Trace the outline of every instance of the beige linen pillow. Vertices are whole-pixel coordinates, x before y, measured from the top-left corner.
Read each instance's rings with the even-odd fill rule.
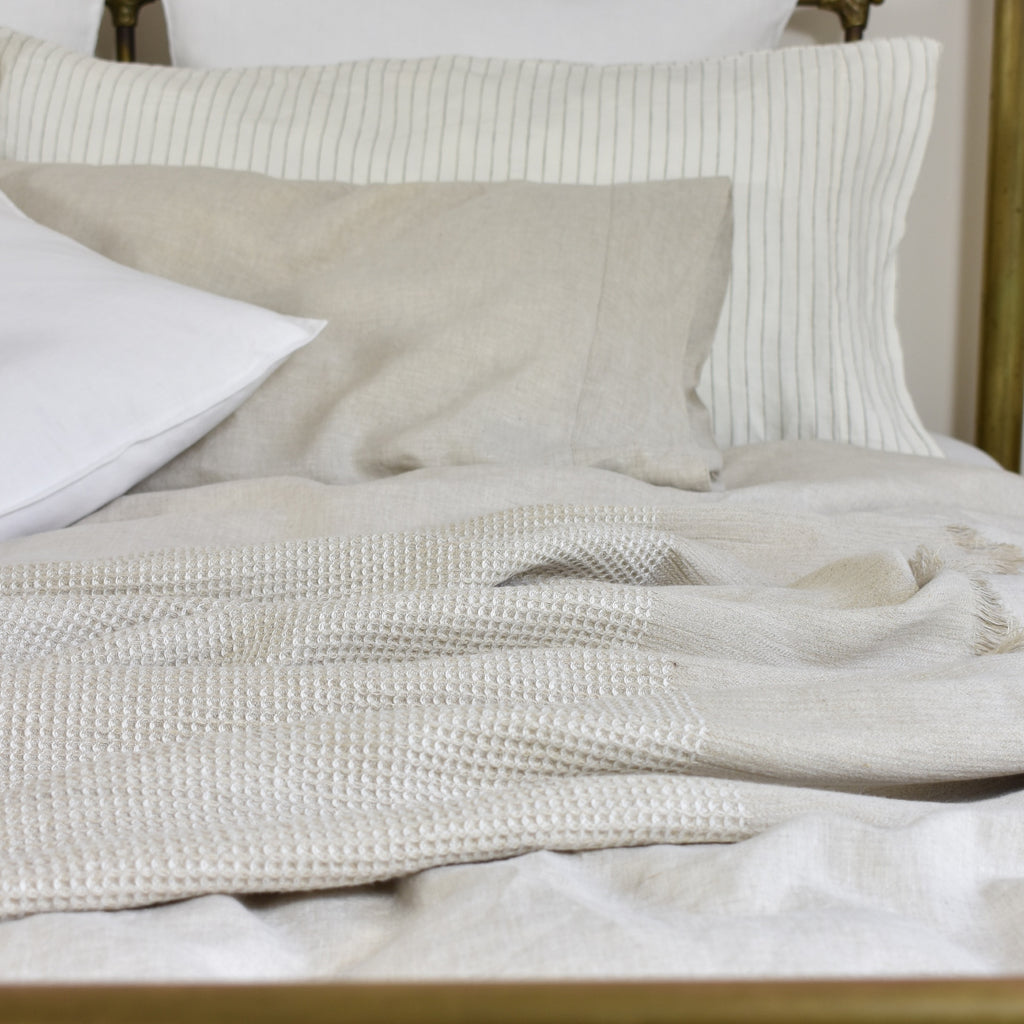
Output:
[[[724,178],[613,186],[567,186],[518,183],[367,186],[283,181],[245,172],[143,167],[35,166],[0,164],[0,186],[31,216],[120,262],[216,292],[329,321],[321,336],[281,368],[230,418],[148,480],[151,490],[287,473],[342,484],[424,467],[481,462],[601,466],[657,483],[693,489],[710,488],[721,463],[696,386],[711,344],[728,278],[731,231],[730,185]]]

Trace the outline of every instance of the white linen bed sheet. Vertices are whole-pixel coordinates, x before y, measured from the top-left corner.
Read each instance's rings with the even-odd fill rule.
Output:
[[[999,464],[990,454],[975,446],[947,435],[930,432],[930,436],[944,456],[951,461],[961,464],[998,468]]]
[[[998,778],[908,795],[930,801],[924,813],[883,824],[832,810],[793,816],[736,845],[656,846],[571,853],[541,851],[491,863],[437,867],[397,881],[308,895],[207,896],[146,909],[33,916],[0,923],[0,978],[7,980],[246,980],[475,978],[779,977],[1007,974],[1024,971],[1024,748],[1018,764]],[[991,542],[1024,543],[1024,483],[997,470],[819,443],[780,443],[732,450],[726,454],[726,492],[707,495],[672,492],[597,469],[572,473],[476,467],[417,472],[344,490],[296,481],[252,481],[187,491],[129,495],[72,529],[13,542],[0,548],[0,563],[133,554],[173,545],[260,543],[284,538],[419,529],[511,506],[552,502],[568,504],[714,504],[722,508],[787,508],[862,525],[895,506],[933,524],[945,522],[974,530]],[[986,674],[1020,719],[1024,654],[986,655]],[[988,580],[1011,613],[1024,615],[1024,590],[1018,577],[999,575]],[[982,658],[957,663],[968,688]]]

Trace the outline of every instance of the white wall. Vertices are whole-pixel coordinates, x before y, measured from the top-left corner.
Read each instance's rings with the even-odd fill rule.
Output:
[[[935,126],[901,251],[899,320],[903,336],[909,387],[928,428],[972,441],[976,401],[989,70],[994,0],[888,0],[871,11],[869,35],[930,35],[944,44]],[[841,39],[837,18],[813,9],[797,11],[783,41],[791,46]],[[139,59],[161,63],[168,61],[162,14],[157,3],[143,8],[140,18]],[[101,39],[100,54],[111,55],[113,34],[107,24]]]

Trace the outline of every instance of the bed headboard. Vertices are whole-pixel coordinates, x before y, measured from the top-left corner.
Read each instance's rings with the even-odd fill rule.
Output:
[[[833,12],[840,18],[843,26],[846,41],[850,42],[860,40],[867,25],[871,4],[880,4],[884,0],[798,0],[798,5],[812,7]]]
[[[140,8],[154,0],[105,0],[112,17],[116,33],[117,60],[122,61],[133,61],[135,57],[135,32]],[[846,41],[855,41],[861,38],[866,27],[871,4],[880,4],[884,0],[798,0],[798,5],[818,8],[835,13],[841,19]]]
[[[140,7],[153,0],[104,0],[111,14],[116,34],[116,44],[117,60],[125,62],[129,62],[135,60],[135,31]]]

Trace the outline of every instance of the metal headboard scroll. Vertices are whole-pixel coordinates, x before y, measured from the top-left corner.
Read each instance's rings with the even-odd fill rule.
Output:
[[[118,61],[131,62],[135,60],[135,33],[140,8],[154,0],[105,0],[112,17],[116,33],[116,53]],[[800,6],[814,7],[835,13],[842,22],[846,41],[851,42],[861,39],[867,23],[871,4],[879,4],[884,0],[797,0]]]
[[[140,8],[153,0],[106,0],[106,5],[111,14],[116,34],[116,52],[117,60],[123,62],[134,62],[136,53],[135,42],[135,32]]]
[[[840,18],[844,31],[846,42],[853,42],[861,39],[868,22],[868,18],[871,4],[880,4],[884,0],[798,0],[799,6],[809,6],[833,12]]]

